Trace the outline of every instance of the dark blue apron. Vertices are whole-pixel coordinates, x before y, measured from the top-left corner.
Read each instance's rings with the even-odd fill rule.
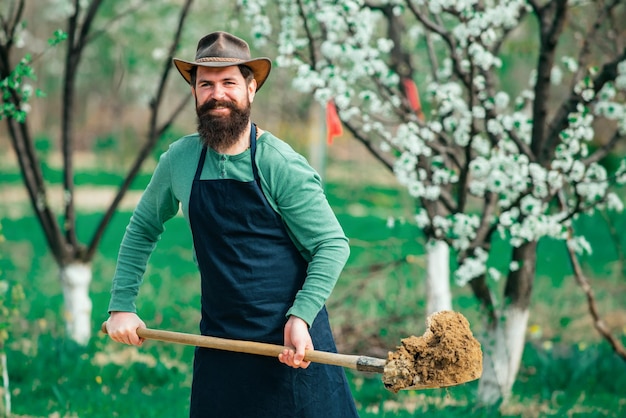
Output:
[[[254,181],[242,182],[230,179],[200,180],[208,148],[203,148],[193,182],[189,203],[189,215],[195,250],[201,276],[201,314],[200,331],[204,335],[263,342],[282,345],[286,315],[305,279],[308,265],[289,237],[280,217],[268,203],[262,191],[255,161],[256,143],[256,130],[253,123],[251,133],[251,159]],[[307,369],[294,369],[279,362],[277,358],[201,348],[195,348],[190,417],[234,417],[257,418],[305,417],[309,418],[358,417],[343,368],[312,363]],[[322,308],[309,330],[316,350],[336,352],[326,309]]]

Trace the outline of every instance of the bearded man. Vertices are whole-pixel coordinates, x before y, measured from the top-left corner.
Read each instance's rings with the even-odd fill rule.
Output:
[[[200,39],[194,61],[174,59],[174,64],[191,88],[198,120],[197,132],[176,140],[161,157],[152,178],[134,212],[121,244],[111,292],[107,332],[113,340],[130,345],[142,345],[137,329],[147,327],[137,314],[136,301],[148,260],[164,230],[164,224],[181,210],[192,232],[194,257],[200,271],[201,305],[200,333],[204,335],[279,344],[290,347],[274,358],[202,348],[195,349],[190,406],[190,417],[358,417],[343,368],[304,361],[306,349],[336,352],[325,304],[349,256],[348,241],[325,196],[319,176],[309,164],[287,144],[270,133],[259,129],[250,119],[250,110],[256,94],[270,74],[271,62],[268,58],[251,58],[247,42],[226,32],[214,32]]]

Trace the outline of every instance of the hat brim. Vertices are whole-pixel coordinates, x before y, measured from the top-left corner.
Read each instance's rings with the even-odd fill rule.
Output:
[[[220,68],[232,66],[244,65],[250,68],[257,83],[257,91],[259,90],[266,80],[271,70],[271,60],[268,58],[262,57],[249,60],[245,60],[235,61],[231,60],[225,61],[213,61],[207,62],[187,61],[175,58],[173,59],[173,63],[187,83],[191,84],[191,69],[198,66]]]

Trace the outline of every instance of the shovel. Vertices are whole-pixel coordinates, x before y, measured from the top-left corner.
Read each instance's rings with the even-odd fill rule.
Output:
[[[477,379],[482,372],[482,353],[479,345],[477,353],[475,346],[464,345],[461,349],[457,347],[446,348],[446,346],[435,347],[436,351],[453,352],[454,361],[450,362],[440,358],[434,359],[432,354],[425,356],[407,352],[405,345],[414,340],[421,344],[426,341],[421,337],[411,337],[404,340],[399,352],[389,353],[389,359],[384,359],[358,355],[351,355],[311,350],[306,351],[304,360],[312,362],[343,367],[359,371],[383,374],[383,382],[386,388],[392,391],[448,387],[468,382]],[[137,333],[140,338],[214,349],[273,357],[277,357],[288,347],[272,344],[199,335],[145,328],[138,328]],[[432,347],[417,348],[423,354],[432,351]],[[101,327],[102,332],[107,333],[106,322]],[[466,361],[469,354],[470,364]]]
[[[146,328],[137,328],[137,336],[146,339],[221,350],[274,357],[278,357],[287,347],[273,344],[222,338]],[[372,357],[341,354],[312,350],[307,350],[304,360],[317,363],[339,366],[365,372],[383,373],[386,364],[386,360]],[[106,323],[102,323],[101,331],[107,334]]]

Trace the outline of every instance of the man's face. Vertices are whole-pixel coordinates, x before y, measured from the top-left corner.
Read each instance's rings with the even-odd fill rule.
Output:
[[[211,68],[198,66],[196,77],[196,83],[192,90],[196,103],[196,110],[198,117],[198,131],[205,143],[218,151],[222,151],[237,142],[240,136],[245,130],[249,124],[250,108],[256,89],[256,81],[254,80],[247,84],[238,67],[234,66],[219,68]]]

